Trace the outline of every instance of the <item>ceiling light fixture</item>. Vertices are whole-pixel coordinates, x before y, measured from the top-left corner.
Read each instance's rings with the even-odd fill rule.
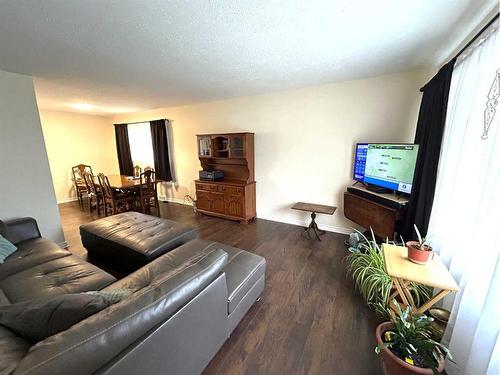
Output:
[[[92,104],[86,103],[73,103],[72,102],[71,107],[78,110],[87,111],[93,110],[96,107]]]

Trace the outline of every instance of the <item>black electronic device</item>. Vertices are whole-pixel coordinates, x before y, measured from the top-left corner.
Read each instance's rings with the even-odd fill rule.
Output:
[[[356,186],[356,184],[347,188],[347,191],[351,193],[359,196],[369,200],[383,205],[391,208],[398,209],[405,208],[408,201],[408,197],[403,195],[398,196],[392,193],[388,194],[384,194],[376,193],[367,188],[363,186]]]
[[[368,189],[378,193],[388,193],[394,191],[402,193],[410,194],[412,189],[415,166],[417,159],[419,146],[415,144],[393,144],[371,143],[359,143],[356,145],[355,160],[353,174],[353,178],[357,181],[367,184]]]
[[[199,178],[200,180],[204,180],[211,181],[220,180],[224,178],[224,174],[222,171],[218,170],[211,170],[213,171],[206,170],[203,170],[199,171]]]

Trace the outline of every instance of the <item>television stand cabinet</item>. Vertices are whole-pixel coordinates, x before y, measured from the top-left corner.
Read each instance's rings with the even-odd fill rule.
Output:
[[[224,178],[220,180],[195,180],[196,194],[196,203],[197,211],[204,214],[247,223],[256,217],[256,183],[254,179],[254,133],[222,133],[220,134],[211,134],[197,135],[198,149],[198,156],[203,170],[221,170],[224,174]]]
[[[344,216],[354,222],[367,229],[372,228],[373,232],[383,240],[387,238],[394,239],[395,233],[399,231],[399,227],[405,216],[408,198],[403,196],[397,196],[391,192],[390,194],[372,192],[363,186],[356,185],[348,187],[346,192],[344,192]]]

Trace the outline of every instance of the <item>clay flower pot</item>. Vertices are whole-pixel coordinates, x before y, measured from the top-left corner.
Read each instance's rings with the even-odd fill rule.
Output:
[[[433,375],[432,369],[428,368],[424,368],[412,365],[409,364],[399,358],[388,349],[383,348],[380,353],[381,366],[384,374],[389,375],[412,375],[416,374],[425,375]],[[382,335],[385,331],[389,330],[393,327],[391,322],[385,322],[378,325],[376,329],[376,336],[377,344],[383,344]],[[442,357],[438,369],[440,373],[444,371],[444,360]]]
[[[408,241],[406,244],[408,252],[408,259],[413,262],[419,264],[426,264],[433,254],[432,247],[425,245],[422,250],[419,246],[419,241]]]

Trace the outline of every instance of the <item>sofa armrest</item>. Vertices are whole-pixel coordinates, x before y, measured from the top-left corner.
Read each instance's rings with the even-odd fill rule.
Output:
[[[11,219],[4,222],[6,226],[6,232],[8,240],[13,243],[16,244],[22,241],[41,237],[41,234],[39,228],[35,219],[30,217]]]
[[[160,257],[131,274],[108,286],[104,290],[109,291],[120,289],[128,289],[136,292],[156,284],[163,283],[168,280],[171,288],[176,288],[178,284],[185,281],[185,275],[189,275],[194,278],[197,282],[191,285],[197,285],[198,292],[205,287],[223,271],[227,263],[228,257],[227,253],[221,249],[210,247],[203,248],[197,247],[188,243]]]

